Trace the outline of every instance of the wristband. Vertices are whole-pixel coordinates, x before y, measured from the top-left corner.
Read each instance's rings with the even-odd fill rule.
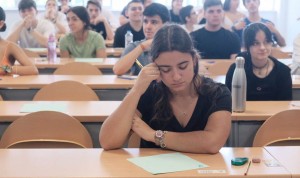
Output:
[[[166,147],[166,145],[164,141],[165,135],[167,132],[168,131],[157,130],[155,133],[154,138],[155,136],[155,144],[159,146],[163,149],[167,148]]]
[[[3,66],[1,66],[2,70],[7,74],[12,72],[12,67],[7,65]]]

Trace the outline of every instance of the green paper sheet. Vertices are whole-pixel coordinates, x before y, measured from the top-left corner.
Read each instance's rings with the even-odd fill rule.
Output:
[[[48,49],[46,48],[25,48],[31,51],[36,52],[46,51]]]
[[[95,62],[93,63],[99,62],[103,62],[103,58],[75,58],[75,60],[74,58],[75,62],[85,62],[92,63]]]
[[[174,172],[183,171],[208,167],[208,166],[185,155],[180,153],[172,153],[168,154],[163,154],[152,156],[140,157],[134,158],[130,158],[127,160],[149,172],[153,174],[160,174]]]
[[[24,104],[21,109],[20,112],[21,113],[29,113],[41,111],[54,111],[61,112],[65,113],[67,105],[63,103],[54,103],[56,104],[50,103],[33,103],[31,104]]]

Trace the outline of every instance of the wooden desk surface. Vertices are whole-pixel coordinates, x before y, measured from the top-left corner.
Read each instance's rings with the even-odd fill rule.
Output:
[[[106,48],[106,52],[108,56],[121,56],[122,52],[123,52],[124,48]],[[46,56],[47,54],[47,48],[25,48],[36,53],[40,55],[41,56]],[[60,51],[59,48],[56,49],[58,57],[60,55]]]
[[[77,119],[81,122],[102,122],[120,105],[121,101],[0,101],[0,122],[12,122],[17,119],[21,116],[28,114],[29,113],[20,113],[23,106],[27,104],[48,104],[50,105],[61,104],[66,106],[66,109],[64,113],[71,115]]]
[[[230,160],[234,157],[241,156],[245,156],[250,158],[254,157],[258,157],[264,160],[275,160],[264,148],[222,148],[220,153],[214,155],[200,154],[196,154],[182,153],[209,166],[208,168],[199,169],[165,174],[153,175],[140,168],[127,160],[129,158],[144,156],[148,156],[167,153],[172,153],[172,151],[157,149],[123,149],[108,151],[103,151],[103,149],[0,149],[0,177],[125,177],[137,177],[141,178],[154,177],[204,177],[244,177],[244,173],[247,168],[247,164],[242,166],[232,166]],[[283,178],[286,177],[291,177],[290,173],[286,171],[283,167],[268,167],[263,163],[258,164],[251,164],[248,174],[249,176],[258,177],[275,176]],[[227,173],[221,173],[201,174],[197,170],[225,170]]]
[[[80,122],[102,122],[120,105],[121,101],[51,101],[50,103],[63,103],[67,105],[66,113],[77,118]],[[300,109],[300,101],[247,101],[246,106],[246,111],[242,113],[232,113],[232,121],[263,121],[275,114],[281,111],[292,109]],[[0,101],[0,122],[11,122],[21,116],[25,114],[19,112],[24,104],[47,103],[50,102],[44,101]]]
[[[59,67],[68,63],[75,62],[79,61],[73,58],[59,58],[59,59],[56,63],[50,62],[46,59],[48,58],[44,58],[40,57],[42,58],[31,58],[34,62],[38,69],[47,68],[51,68],[55,69]],[[112,69],[115,64],[119,59],[120,58],[95,58],[90,62],[88,62],[92,60],[87,59],[87,63],[89,63],[95,66],[100,69]],[[85,60],[83,59],[78,62],[82,62]]]
[[[16,77],[10,76],[1,76],[0,84],[0,88],[15,88],[13,89],[22,88],[41,88],[44,86],[57,81],[66,80],[71,80],[80,82],[84,84],[85,84],[93,89],[127,89],[131,88],[134,84],[134,80],[123,79],[119,78],[115,75],[54,75],[50,74],[52,75],[43,75],[21,76]]]
[[[271,116],[279,112],[286,110],[296,109],[300,109],[300,101],[247,101],[246,104],[246,111],[242,113],[238,113],[234,112],[232,114],[232,120],[235,121],[252,121],[254,120],[259,121],[263,121],[270,117]]]
[[[292,177],[299,178],[300,178],[300,147],[298,146],[267,146],[269,147],[265,147],[265,148],[274,158],[280,162],[282,166],[286,168],[288,171],[292,173]]]

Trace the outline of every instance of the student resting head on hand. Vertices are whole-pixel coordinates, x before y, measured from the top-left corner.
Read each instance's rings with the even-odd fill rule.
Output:
[[[100,133],[100,143],[103,148],[107,150],[121,148],[127,140],[128,136],[132,131],[142,138],[140,147],[147,148],[162,148],[185,152],[200,153],[217,153],[224,144],[229,136],[231,123],[231,96],[229,91],[225,85],[214,83],[211,79],[198,75],[198,64],[199,56],[193,46],[193,43],[188,33],[181,27],[175,24],[168,24],[160,28],[154,36],[151,48],[151,54],[153,62],[143,67],[134,85],[115,112],[106,119],[101,128]]]
[[[32,61],[28,58],[21,48],[14,43],[5,40],[0,37],[0,75],[10,75],[14,74],[23,75],[34,75],[38,74],[38,71],[36,67]],[[1,6],[0,9],[0,32],[2,32],[6,30],[6,26],[5,22],[6,16],[4,11]],[[19,64],[20,65],[15,65],[16,60]]]

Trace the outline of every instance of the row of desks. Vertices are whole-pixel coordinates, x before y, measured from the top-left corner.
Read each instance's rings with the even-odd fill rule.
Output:
[[[0,93],[5,100],[31,100],[36,92],[42,87],[54,82],[58,81],[67,80],[71,80],[80,82],[90,87],[95,90],[99,97],[105,100],[122,100],[128,91],[134,84],[136,80],[122,79],[115,75],[53,75],[48,75],[21,76],[13,77],[15,76],[2,76],[0,82]],[[296,76],[292,76],[293,88],[293,100],[300,100],[300,76],[294,75]],[[225,83],[225,75],[221,76],[209,76],[217,82]]]
[[[49,102],[45,101],[0,101],[0,136],[1,136],[10,123],[28,113],[20,113],[21,110],[25,105],[32,104],[34,105],[31,107],[45,105],[50,108],[53,108],[50,106],[64,106],[63,112],[72,116],[79,120],[88,130],[93,140],[94,147],[100,147],[98,139],[99,131],[104,120],[120,105],[121,101],[53,101]],[[300,109],[300,101],[247,101],[246,106],[246,111],[243,113],[232,113],[232,124],[231,133],[227,142],[226,146],[238,146],[240,147],[251,146],[256,132],[266,119],[280,111],[295,109]]]
[[[0,177],[91,177],[118,177],[122,178],[135,177],[143,178],[154,177],[179,177],[183,178],[188,177],[230,177],[243,178],[249,164],[241,166],[231,166],[231,158],[238,157],[259,158],[263,161],[260,163],[252,163],[249,168],[247,176],[258,178],[272,177],[289,178],[300,177],[300,171],[299,167],[300,163],[300,147],[268,147],[238,148],[229,148],[223,147],[219,153],[213,155],[205,154],[201,154],[181,153],[208,166],[208,167],[189,170],[185,171],[162,174],[154,175],[131,163],[126,159],[132,158],[171,153],[175,153],[174,151],[157,149],[139,149],[133,148],[105,151],[102,149],[0,149]],[[270,163],[275,163],[272,167]],[[147,163],[153,165],[154,163]]]

